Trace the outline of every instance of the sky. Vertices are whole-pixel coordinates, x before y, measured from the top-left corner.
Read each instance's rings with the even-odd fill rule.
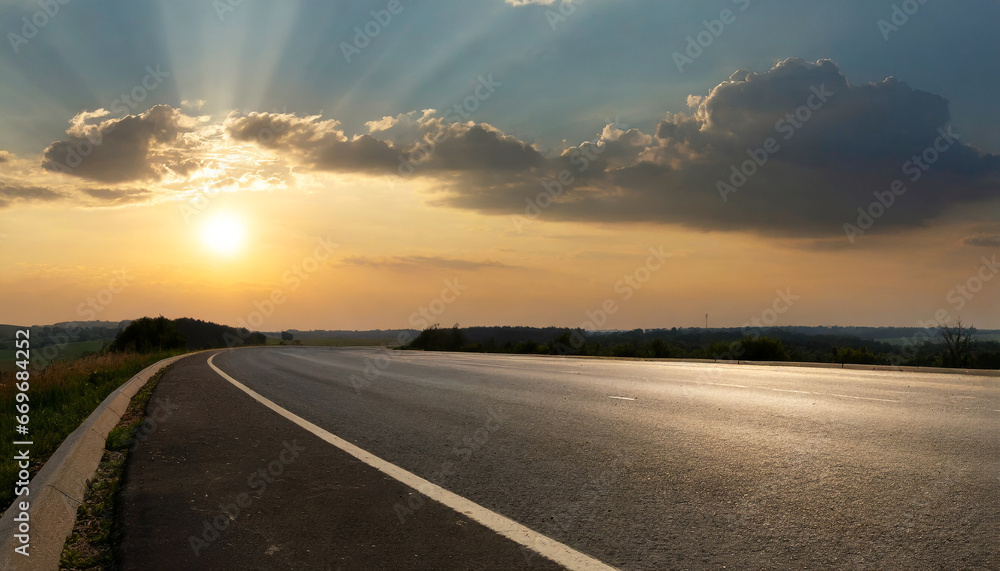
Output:
[[[5,0],[0,7],[0,322],[25,325],[91,319],[116,321],[144,316],[191,317],[260,330],[421,328],[431,324],[557,326],[614,329],[705,326],[786,325],[928,326],[960,319],[981,328],[1000,328],[1000,59],[1000,1],[586,0],[371,1]]]

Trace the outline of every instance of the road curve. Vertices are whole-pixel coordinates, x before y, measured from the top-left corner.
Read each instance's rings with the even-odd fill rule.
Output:
[[[987,377],[818,369],[465,354],[389,352],[366,349],[277,348],[226,352],[214,360],[221,369],[277,404],[388,461],[612,565],[627,568],[848,566],[852,567],[949,566],[995,568],[1000,560],[1000,379]]]
[[[699,363],[617,361],[526,356],[407,352],[366,349],[282,347],[225,351],[213,358],[219,369],[277,405],[376,456],[612,566],[629,569],[720,568],[998,568],[1000,556],[1000,379],[990,377]],[[370,508],[389,512],[403,526],[421,526],[421,508],[397,500]]]

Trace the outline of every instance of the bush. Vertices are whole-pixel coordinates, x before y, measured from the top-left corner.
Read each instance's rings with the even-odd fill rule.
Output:
[[[435,324],[421,332],[406,348],[411,349],[419,349],[431,351],[458,351],[463,350],[465,343],[465,339],[463,334],[457,325],[448,330],[440,329],[439,325]]]
[[[132,352],[145,353],[184,348],[187,344],[187,339],[178,332],[174,322],[162,316],[155,318],[144,317],[136,320],[119,333],[109,347],[109,351],[116,352]]]
[[[838,347],[833,349],[833,361],[842,364],[848,363],[855,364],[876,364],[879,358],[866,347],[861,349],[845,347]]]
[[[745,360],[758,361],[788,361],[789,357],[784,344],[781,340],[771,338],[764,336],[757,337],[745,336],[740,341],[743,352],[739,359]]]

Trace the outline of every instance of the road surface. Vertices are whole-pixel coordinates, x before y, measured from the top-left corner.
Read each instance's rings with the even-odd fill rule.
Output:
[[[743,568],[999,568],[1000,556],[1000,377],[766,366],[384,351],[371,349],[282,347],[225,351],[212,358],[217,368],[273,403],[376,456],[609,565],[626,569]],[[302,430],[251,399],[208,367],[202,354],[162,380],[153,398],[186,388],[201,387],[214,398],[239,403],[241,412],[225,422],[234,435],[271,421],[286,439]],[[391,525],[396,538],[428,527],[448,510],[408,490],[373,496],[364,508]],[[142,447],[129,467],[126,515],[151,499],[135,486],[152,485],[165,463],[142,457]],[[216,458],[239,457],[242,444],[203,433],[188,451],[155,447],[157,456],[200,457],[196,447],[213,447]],[[542,557],[511,558],[510,545],[500,545],[496,566],[552,566]],[[463,555],[447,562],[384,560],[384,567],[452,565],[461,568],[479,567]],[[198,531],[201,498],[193,495],[177,542]],[[213,506],[236,492],[229,484],[203,500]],[[182,430],[167,418],[149,443]],[[272,563],[306,545],[275,546]],[[254,449],[257,464],[273,452]],[[140,537],[132,537],[135,546],[150,546]],[[302,492],[322,496],[322,486]],[[362,564],[346,558],[343,567]]]

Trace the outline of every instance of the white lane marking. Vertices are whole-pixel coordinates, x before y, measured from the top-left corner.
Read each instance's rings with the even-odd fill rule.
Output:
[[[886,402],[900,402],[899,400],[857,396],[813,391],[804,391],[758,386],[760,387],[752,387],[744,385],[720,383],[716,383],[705,381],[691,381],[680,379],[667,379],[672,381],[690,384],[742,388],[753,388],[781,392],[789,392],[806,394],[832,396],[837,397]]]
[[[865,397],[849,395],[845,395],[832,393],[827,393],[815,392],[812,394],[817,394],[833,396],[856,399],[867,400],[879,401],[886,402],[900,402],[899,400],[885,399],[870,397]]]
[[[208,358],[207,363],[219,375],[262,404],[320,438],[389,476],[414,489],[420,493],[465,515],[503,536],[572,570],[613,570],[615,569],[596,559],[575,550],[510,519],[436,485],[404,469],[386,461],[358,447],[281,407],[233,378],[213,364],[215,354]]]
[[[608,396],[608,398],[632,401],[637,400],[634,398],[620,396]]]
[[[788,389],[783,389],[771,388],[768,390],[771,390],[781,392],[788,392],[804,394],[811,394],[811,392],[809,391],[792,390]]]

